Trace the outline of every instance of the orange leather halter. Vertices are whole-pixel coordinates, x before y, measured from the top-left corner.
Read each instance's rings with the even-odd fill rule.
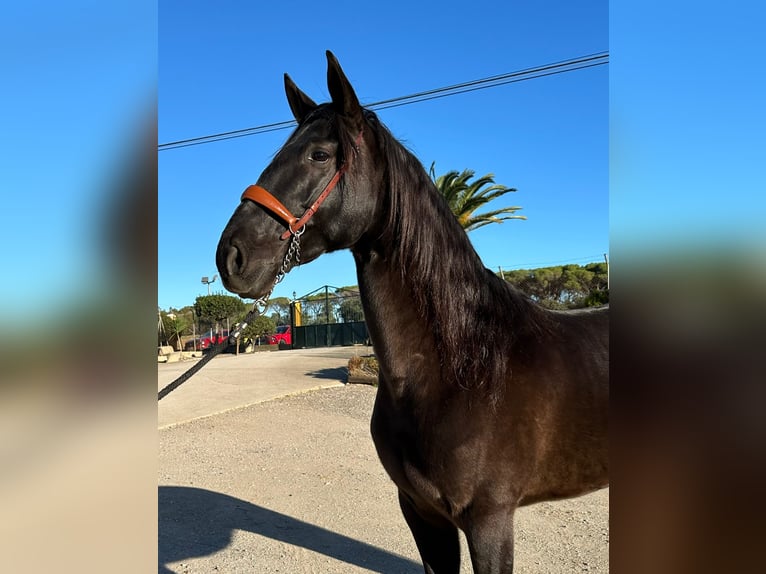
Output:
[[[288,225],[288,229],[280,237],[284,240],[300,231],[323,203],[332,190],[336,187],[342,176],[348,169],[348,164],[344,163],[336,172],[333,177],[315,201],[299,218],[292,214],[288,208],[263,187],[256,185],[249,186],[242,194],[241,200],[248,199],[262,206],[281,218]],[[357,150],[362,138],[361,130],[355,142]]]

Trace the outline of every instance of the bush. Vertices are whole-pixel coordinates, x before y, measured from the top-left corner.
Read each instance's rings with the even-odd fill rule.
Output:
[[[367,356],[355,356],[348,360],[348,383],[360,383],[377,385],[379,367],[377,358],[373,355]]]

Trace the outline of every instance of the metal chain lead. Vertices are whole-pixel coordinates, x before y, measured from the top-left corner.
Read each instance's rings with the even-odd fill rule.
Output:
[[[281,282],[289,271],[294,267],[300,265],[300,237],[305,230],[305,225],[298,230],[291,234],[290,244],[283,260],[279,271],[270,290],[264,295],[255,301],[253,305],[253,309],[249,312],[243,321],[235,326],[229,337],[229,343],[236,343],[241,334],[241,332],[248,324],[256,314],[263,315],[268,305],[268,300],[277,284]]]
[[[279,271],[271,288],[267,294],[255,301],[253,308],[247,315],[243,321],[235,325],[226,341],[211,348],[210,352],[188,370],[158,392],[158,401],[182,384],[197,372],[208,362],[231,344],[236,344],[243,330],[256,314],[263,314],[268,304],[268,299],[274,288],[284,277],[292,267],[300,264],[300,243],[299,239],[305,230],[305,226],[292,234],[291,241]]]

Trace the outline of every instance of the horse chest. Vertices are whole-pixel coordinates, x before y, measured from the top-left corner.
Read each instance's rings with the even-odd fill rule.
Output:
[[[475,466],[483,457],[482,451],[466,438],[468,429],[458,424],[445,428],[440,424],[424,425],[422,419],[413,413],[399,409],[381,397],[379,393],[372,419],[371,431],[380,460],[389,476],[399,489],[418,505],[436,513],[452,518],[464,508],[472,499],[475,488],[473,481]],[[432,413],[435,420],[440,418],[437,413]]]

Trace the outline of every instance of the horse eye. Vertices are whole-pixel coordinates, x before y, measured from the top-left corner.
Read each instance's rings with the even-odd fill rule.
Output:
[[[330,157],[328,153],[322,150],[317,150],[312,152],[310,158],[314,161],[319,162],[323,162],[327,161]]]

